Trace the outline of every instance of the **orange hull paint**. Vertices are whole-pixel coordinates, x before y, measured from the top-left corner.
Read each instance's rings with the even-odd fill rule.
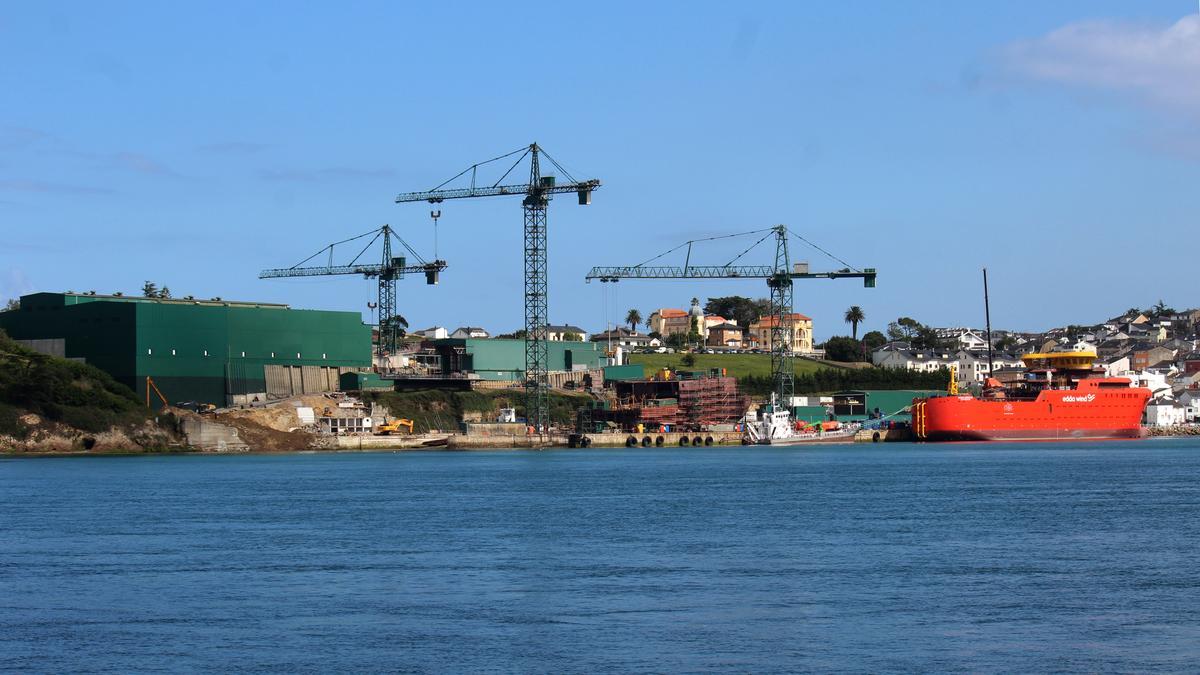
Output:
[[[1047,389],[1039,392],[1035,400],[980,399],[967,395],[915,399],[913,403],[913,429],[918,440],[938,441],[1021,440],[1091,440],[1142,437],[1141,416],[1151,393],[1148,389],[1120,385],[1121,380],[1096,378],[1080,381],[1074,390]]]

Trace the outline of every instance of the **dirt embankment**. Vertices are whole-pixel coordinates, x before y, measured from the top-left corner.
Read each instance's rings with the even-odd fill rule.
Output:
[[[202,416],[209,422],[231,427],[236,430],[240,439],[254,452],[284,452],[308,450],[324,447],[315,434],[304,423],[297,412],[299,407],[313,408],[315,415],[321,415],[324,409],[337,409],[337,401],[321,394],[311,394],[287,399],[262,407],[225,410],[215,414]]]

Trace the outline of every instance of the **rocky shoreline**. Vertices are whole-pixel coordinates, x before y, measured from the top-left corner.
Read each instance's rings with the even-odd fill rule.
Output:
[[[1200,424],[1186,424],[1163,427],[1146,427],[1148,437],[1177,437],[1200,436]]]

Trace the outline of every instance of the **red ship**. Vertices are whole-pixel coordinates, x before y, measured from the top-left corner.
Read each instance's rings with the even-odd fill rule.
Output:
[[[1143,435],[1141,420],[1144,408],[1151,395],[1150,389],[1132,386],[1128,378],[1104,377],[1092,369],[1096,353],[1086,350],[1026,354],[1023,358],[1027,366],[1025,380],[1015,387],[1005,388],[996,379],[988,378],[981,396],[958,395],[953,375],[950,396],[914,399],[912,409],[913,429],[916,439],[927,441],[984,441],[1085,440],[1139,438]]]

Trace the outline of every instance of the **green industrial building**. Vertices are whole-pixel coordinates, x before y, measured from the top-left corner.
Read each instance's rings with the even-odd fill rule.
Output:
[[[525,341],[517,339],[464,339],[448,338],[434,341],[433,346],[440,359],[443,376],[472,373],[482,380],[523,381],[525,369]],[[605,361],[605,355],[599,343],[568,341],[548,341],[548,371],[567,371],[601,368]]]
[[[896,421],[910,421],[911,416],[907,410],[914,398],[936,395],[945,392],[926,390],[852,390],[838,392],[828,396],[818,396],[798,397],[809,399],[829,399],[828,404],[794,406],[792,412],[794,419],[806,422],[820,422],[831,418],[844,422],[860,422],[882,417]]]
[[[291,309],[287,305],[214,300],[166,299],[65,293],[37,293],[21,297],[19,309],[0,313],[0,330],[44,353],[84,361],[101,369],[145,398],[148,376],[170,402],[197,401],[221,406],[338,389],[340,374],[371,367],[371,330],[358,313]]]

